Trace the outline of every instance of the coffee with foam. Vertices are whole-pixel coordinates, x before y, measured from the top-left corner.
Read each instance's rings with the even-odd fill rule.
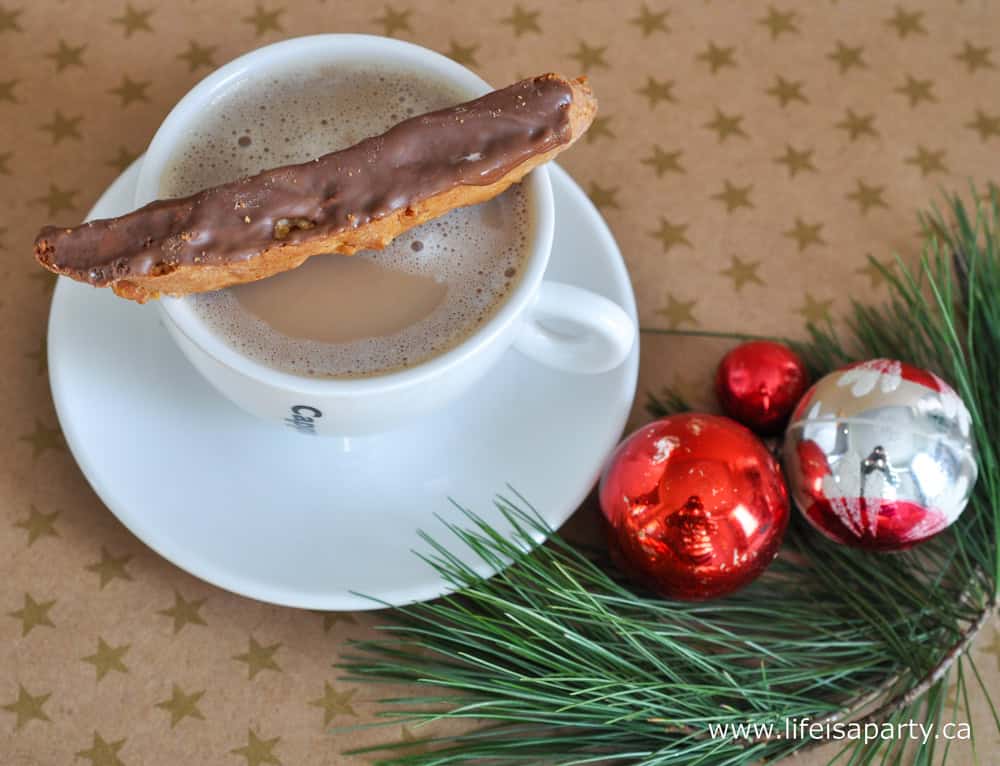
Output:
[[[292,374],[332,377],[373,376],[415,365],[443,352],[465,339],[501,305],[520,273],[527,249],[530,220],[525,193],[518,185],[487,203],[457,210],[402,235],[383,251],[313,257],[298,268],[258,282],[185,298],[207,325],[245,356]],[[351,145],[368,136],[379,134],[403,119],[463,101],[467,96],[444,83],[399,70],[340,65],[277,73],[266,83],[242,82],[220,98],[176,151],[160,182],[161,197],[181,196],[274,166],[304,161]]]

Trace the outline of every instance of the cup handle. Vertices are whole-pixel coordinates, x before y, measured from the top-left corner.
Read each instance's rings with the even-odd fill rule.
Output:
[[[628,355],[635,340],[636,330],[634,322],[622,308],[609,299],[588,290],[560,282],[546,281],[541,284],[533,306],[529,308],[519,334],[514,344],[519,351],[542,364],[563,371],[584,374],[597,374],[606,372],[620,365]]]

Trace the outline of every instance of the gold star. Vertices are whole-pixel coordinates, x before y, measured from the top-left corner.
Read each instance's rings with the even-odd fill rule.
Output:
[[[447,56],[457,62],[465,66],[478,68],[479,64],[475,56],[479,46],[475,44],[464,46],[452,39],[450,42],[450,47]]]
[[[205,598],[186,601],[175,588],[175,605],[168,609],[159,610],[157,614],[173,618],[173,631],[175,635],[188,624],[199,625],[206,625],[205,621],[198,612],[207,600]]]
[[[273,752],[273,748],[280,742],[280,736],[272,739],[260,739],[252,729],[248,729],[248,742],[246,746],[230,750],[230,753],[244,757],[247,762],[247,766],[261,766],[261,764],[273,764],[277,766],[281,766],[281,762]]]
[[[534,32],[538,34],[542,32],[538,20],[540,15],[540,11],[527,11],[519,4],[515,4],[511,16],[501,19],[501,23],[508,24],[512,27],[516,37],[518,37],[529,32]]]
[[[103,590],[105,586],[115,579],[130,581],[133,579],[131,575],[126,569],[126,565],[134,556],[127,554],[117,558],[111,555],[102,544],[101,549],[101,560],[83,567],[88,571],[98,574],[100,582],[99,588]]]
[[[707,49],[695,56],[697,60],[704,61],[710,66],[711,74],[715,75],[721,69],[725,67],[737,67],[733,58],[735,47],[719,47],[710,41]]]
[[[754,207],[750,199],[750,195],[753,185],[739,186],[732,184],[727,178],[724,182],[724,189],[710,198],[724,203],[729,214],[736,210],[743,207],[750,208]]]
[[[1000,136],[1000,116],[992,116],[987,114],[979,109],[976,109],[976,118],[965,125],[967,127],[978,132],[982,141],[986,141],[993,136]]]
[[[862,57],[863,53],[863,46],[850,47],[846,45],[842,42],[838,40],[836,50],[828,54],[827,58],[836,62],[842,75],[846,73],[853,68],[863,69],[868,67]]]
[[[205,689],[187,695],[175,682],[172,687],[172,695],[170,699],[156,703],[155,707],[168,711],[171,716],[171,729],[186,717],[190,717],[204,720],[204,716],[198,707],[198,703],[205,693]]]
[[[80,139],[79,124],[82,120],[84,116],[80,115],[73,117],[65,117],[60,110],[56,110],[53,117],[52,122],[41,125],[41,129],[52,134],[53,144],[57,144],[65,138],[69,138]]]
[[[883,197],[885,186],[869,186],[861,179],[857,179],[857,186],[856,190],[846,195],[848,199],[857,203],[862,213],[866,215],[872,207],[880,207],[887,208],[888,206]]]
[[[12,79],[10,80],[0,81],[0,102],[18,103],[17,99],[13,91],[14,87],[18,84],[19,80]]]
[[[665,216],[660,216],[660,224],[658,230],[654,231],[648,232],[649,235],[660,240],[664,253],[668,253],[673,247],[682,245],[692,247],[691,243],[686,236],[686,231],[689,224],[672,224]]]
[[[21,32],[22,30],[17,21],[18,17],[22,14],[23,10],[19,9],[8,10],[4,7],[0,7],[0,33],[9,31],[16,32]]]
[[[81,661],[93,665],[96,672],[96,681],[100,682],[109,672],[114,671],[125,674],[130,671],[123,661],[123,657],[130,649],[131,644],[125,644],[115,647],[108,644],[104,641],[103,637],[99,637],[97,650],[94,654],[82,657]]]
[[[949,172],[944,162],[945,149],[933,151],[927,149],[919,144],[913,156],[904,159],[907,164],[911,164],[920,168],[921,175],[925,177],[935,172]]]
[[[652,155],[641,159],[640,163],[649,166],[653,168],[658,179],[666,172],[686,173],[685,169],[680,164],[679,159],[682,153],[680,150],[669,152],[664,151],[659,145],[652,146]]]
[[[648,75],[646,85],[642,88],[637,90],[637,93],[645,96],[649,101],[649,108],[654,109],[660,101],[676,102],[672,92],[675,83],[671,80],[659,81]]]
[[[31,695],[20,682],[17,699],[13,702],[0,706],[4,710],[16,715],[14,730],[19,730],[26,724],[32,720],[37,720],[45,722],[52,722],[42,707],[51,695],[51,691],[37,696]]]
[[[336,715],[347,715],[357,717],[357,713],[350,704],[351,699],[357,690],[353,689],[338,693],[328,682],[324,681],[324,692],[323,696],[307,703],[311,706],[323,708],[324,712],[324,726],[328,725]]]
[[[876,261],[869,256],[866,261],[866,265],[858,268],[855,271],[868,277],[869,281],[869,287],[874,288],[879,287],[885,280],[884,274],[882,268],[887,270],[893,268],[895,264],[892,258],[881,263]]]
[[[57,279],[57,275],[47,271],[40,270],[36,270],[29,277],[39,282],[44,292],[51,294],[54,290]]]
[[[621,209],[616,197],[620,187],[616,186],[610,187],[603,187],[596,182],[591,181],[588,195],[594,205],[601,209],[610,208]]]
[[[82,54],[87,46],[85,43],[75,47],[68,44],[63,39],[59,39],[57,48],[53,51],[46,54],[46,58],[52,59],[56,66],[57,73],[71,66],[77,66],[84,68],[82,60]]]
[[[983,651],[988,654],[991,654],[997,661],[998,670],[1000,670],[1000,628],[995,627],[990,645],[983,647]]]
[[[155,9],[151,9],[140,11],[135,9],[131,3],[126,3],[125,10],[122,16],[113,18],[111,23],[120,24],[123,28],[124,36],[128,39],[134,33],[138,31],[153,32],[149,20]]]
[[[384,8],[383,15],[373,19],[373,22],[381,25],[385,36],[392,36],[397,32],[412,32],[409,19],[412,13],[411,9],[397,11],[387,4]]]
[[[885,21],[886,25],[895,27],[897,33],[900,38],[904,39],[911,34],[927,34],[922,22],[923,11],[915,11],[911,13],[905,12],[901,6],[897,6],[893,17]]]
[[[133,81],[127,76],[123,76],[121,85],[108,91],[110,93],[119,96],[121,102],[120,106],[125,107],[136,101],[148,102],[149,100],[146,90],[151,83],[148,81]]]
[[[744,138],[748,137],[742,128],[741,124],[743,117],[739,115],[725,115],[717,106],[715,109],[715,118],[703,126],[717,132],[720,143],[724,142],[729,136],[739,136]]]
[[[36,602],[30,594],[24,593],[24,606],[20,609],[7,614],[22,621],[22,637],[27,635],[37,626],[55,627],[48,613],[57,600],[41,602]]]
[[[613,140],[617,135],[610,129],[611,116],[596,116],[585,136],[588,144],[600,138],[605,137]]]
[[[911,108],[917,106],[923,101],[932,102],[938,101],[932,92],[933,84],[933,80],[919,80],[907,74],[905,83],[894,90],[896,92],[907,96]]]
[[[65,449],[65,445],[61,431],[58,427],[52,428],[46,428],[36,416],[34,420],[35,425],[33,433],[20,436],[18,440],[32,445],[32,458],[36,459],[49,449],[56,450]]]
[[[281,668],[273,658],[274,654],[283,646],[280,642],[265,646],[260,645],[251,634],[249,638],[248,652],[233,656],[233,659],[247,664],[249,681],[254,679],[259,672],[266,669],[282,672]]]
[[[119,146],[116,156],[108,160],[105,164],[115,168],[120,172],[124,172],[138,156],[137,154],[129,151],[123,146]]]
[[[0,153],[0,175],[10,175],[11,173],[8,163],[14,154],[11,152]]]
[[[60,537],[58,531],[55,527],[55,522],[60,514],[59,510],[48,513],[39,512],[35,506],[31,503],[28,517],[17,521],[14,525],[28,532],[27,546],[31,547],[37,540],[43,537]]]
[[[799,30],[796,24],[796,15],[794,11],[789,11],[785,13],[780,12],[772,6],[769,6],[768,15],[757,21],[761,25],[769,28],[772,40],[776,40],[782,33],[798,33]]]
[[[586,73],[597,67],[608,68],[608,64],[604,56],[607,46],[596,46],[592,47],[583,41],[579,41],[577,52],[570,54],[570,57],[576,59],[582,71]]]
[[[959,53],[955,55],[956,59],[964,63],[967,67],[969,73],[971,74],[980,69],[993,69],[994,65],[991,59],[991,46],[976,47],[966,40],[963,50]]]
[[[732,280],[734,288],[739,293],[746,284],[753,283],[760,285],[764,284],[757,272],[760,266],[760,261],[744,261],[736,255],[731,256],[731,265],[726,269],[719,271],[720,274],[727,277]]]
[[[683,323],[688,323],[693,326],[697,326],[701,323],[693,316],[693,309],[697,302],[696,300],[686,301],[678,301],[672,293],[668,293],[666,306],[656,311],[657,314],[666,318],[669,329],[678,329]]]
[[[802,314],[808,324],[817,324],[830,321],[830,310],[834,300],[817,300],[807,291],[805,297],[805,302],[802,307],[796,309],[796,313]]]
[[[177,55],[177,58],[188,62],[189,72],[196,71],[201,65],[211,69],[215,66],[213,58],[217,46],[202,46],[192,40],[188,43],[188,50]]]
[[[874,127],[873,123],[875,116],[874,114],[861,115],[855,114],[854,110],[848,109],[845,118],[834,126],[848,131],[850,141],[854,142],[860,137],[864,135],[869,135],[876,138],[878,134]]]
[[[404,748],[407,755],[413,755],[424,754],[429,752],[430,743],[426,740],[418,739],[407,726],[401,726],[401,737],[399,742],[405,746]],[[409,743],[413,743],[406,746]]]
[[[790,145],[786,144],[785,154],[774,159],[775,163],[787,165],[790,177],[794,177],[800,172],[816,172],[817,170],[812,161],[813,149],[796,150]]]
[[[801,218],[796,217],[794,226],[790,229],[784,232],[784,236],[796,240],[799,252],[806,250],[811,245],[823,245],[827,244],[820,234],[823,227],[823,223],[809,224],[805,223]]]
[[[775,84],[765,91],[778,100],[782,108],[786,107],[791,101],[800,101],[803,103],[809,103],[807,99],[802,92],[803,85],[802,81],[797,81],[785,80],[782,76],[777,75]]]
[[[641,28],[644,39],[657,31],[661,31],[665,33],[669,32],[666,21],[670,11],[652,12],[644,1],[641,6],[639,15],[629,22]]]
[[[84,758],[91,761],[91,766],[125,766],[118,755],[127,738],[107,743],[95,729],[93,735],[93,742],[91,748],[76,752],[77,758]]]
[[[279,17],[285,12],[285,8],[277,8],[273,10],[266,11],[260,3],[256,3],[254,13],[242,19],[243,22],[252,25],[255,29],[255,36],[260,37],[270,31],[279,32],[283,32],[283,28]]]
[[[352,624],[357,624],[357,620],[351,613],[337,612],[322,612],[323,622],[323,629],[324,633],[328,633],[332,627],[341,622]]]

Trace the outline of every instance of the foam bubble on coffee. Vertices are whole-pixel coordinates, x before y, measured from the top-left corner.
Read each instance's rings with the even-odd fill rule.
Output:
[[[348,255],[315,256],[297,269],[259,282],[186,298],[201,318],[233,347],[254,360],[296,374],[342,377],[380,374],[416,364],[443,352],[465,338],[493,313],[519,277],[526,251],[530,219],[525,193],[517,185],[489,203],[457,210],[400,236],[386,250]],[[160,196],[181,196],[274,166],[304,161],[349,146],[411,116],[464,101],[466,97],[449,85],[408,72],[369,66],[324,66],[276,74],[267,83],[244,82],[222,97],[177,151],[161,181]]]

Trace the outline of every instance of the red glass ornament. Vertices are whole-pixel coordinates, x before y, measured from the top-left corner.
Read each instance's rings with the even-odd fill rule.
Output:
[[[778,464],[761,442],[748,429],[725,417],[701,414],[680,414],[658,420],[636,431],[619,446],[606,469],[600,485],[600,504],[608,523],[610,546],[624,569],[666,597],[687,600],[704,600],[727,594],[751,582],[766,568],[778,551],[789,517],[789,500]]]
[[[774,435],[781,432],[794,408],[808,386],[808,379],[804,363],[798,355],[785,345],[769,341],[752,341],[737,346],[724,356],[718,367],[715,384],[717,397],[724,413],[761,435]]]

